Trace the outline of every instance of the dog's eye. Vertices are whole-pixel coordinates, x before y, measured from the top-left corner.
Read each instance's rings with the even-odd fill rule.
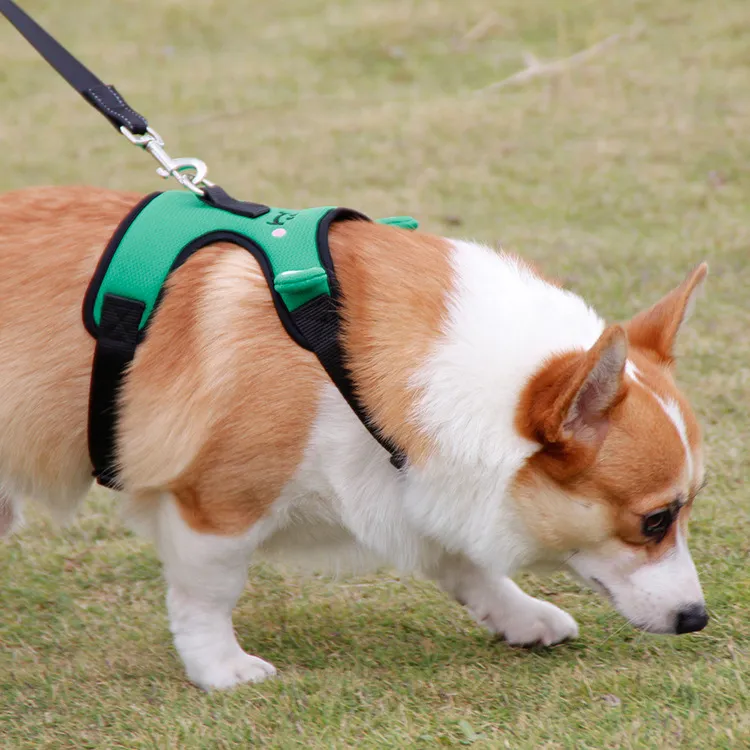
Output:
[[[653,512],[643,517],[642,526],[642,532],[644,536],[661,541],[667,533],[673,522],[675,514],[671,507]]]

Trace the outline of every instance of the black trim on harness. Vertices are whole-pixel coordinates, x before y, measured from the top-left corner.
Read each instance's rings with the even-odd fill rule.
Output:
[[[99,334],[99,328],[95,321],[93,311],[99,288],[109,267],[110,263],[126,232],[144,208],[162,192],[158,191],[148,195],[138,202],[118,226],[109,241],[106,248],[99,261],[89,284],[84,298],[83,309],[83,320],[87,331],[96,339]]]
[[[90,457],[94,468],[93,474],[101,485],[117,489],[116,432],[117,400],[124,375],[135,354],[138,341],[138,327],[146,305],[140,301],[108,294],[104,297],[92,368],[89,403],[88,426],[88,441]]]
[[[326,372],[356,415],[381,446],[391,454],[391,463],[400,470],[406,464],[406,456],[374,426],[362,407],[349,371],[346,366],[341,340],[341,320],[338,301],[329,295],[320,295],[301,306],[291,313],[291,317],[308,342]]]
[[[133,134],[142,135],[147,132],[148,123],[145,118],[131,108],[127,104],[114,87],[106,85],[63,47],[17,5],[11,0],[0,0],[0,11],[55,70],[94,107],[110,121],[115,128],[125,127]]]
[[[329,232],[332,224],[339,221],[351,221],[355,220],[370,221],[369,217],[355,210],[346,208],[336,208],[323,217],[318,226],[316,238],[319,256],[323,266],[327,272],[332,295],[337,300],[339,293],[339,289],[330,252],[329,241]]]

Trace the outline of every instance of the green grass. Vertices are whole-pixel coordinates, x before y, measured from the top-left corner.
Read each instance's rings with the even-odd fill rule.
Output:
[[[24,532],[0,546],[0,745],[4,748],[225,748],[256,744],[266,747],[741,748],[750,746],[750,196],[750,17],[746,0],[577,0],[347,1],[131,0],[25,1],[24,5],[154,123],[174,156],[195,155],[208,161],[213,179],[243,197],[291,207],[339,203],[376,215],[415,213],[427,230],[499,242],[541,263],[614,320],[631,314],[666,291],[701,258],[712,264],[708,290],[682,343],[680,376],[706,427],[710,484],[695,510],[691,541],[713,619],[705,632],[677,639],[636,633],[603,603],[565,579],[527,580],[527,588],[570,610],[582,624],[580,641],[546,651],[519,651],[491,641],[431,585],[391,574],[353,581],[306,580],[256,568],[234,618],[242,644],[280,667],[279,680],[206,696],[187,683],[169,639],[158,563],[152,549],[125,532],[106,496],[92,497],[76,525],[61,531],[34,514]],[[159,188],[150,159],[116,136],[7,26],[0,22],[0,190],[39,184],[88,183],[147,191]],[[579,67],[479,96],[473,92],[522,68],[524,52],[545,60],[567,56],[629,28],[635,31]]]

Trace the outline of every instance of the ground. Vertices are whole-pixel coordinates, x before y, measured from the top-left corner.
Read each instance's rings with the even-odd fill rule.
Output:
[[[637,633],[599,599],[563,578],[525,580],[527,589],[568,609],[582,625],[580,641],[544,651],[513,650],[492,641],[431,585],[392,574],[337,583],[321,577],[305,580],[265,568],[254,570],[235,617],[240,643],[280,668],[278,680],[208,696],[187,683],[168,634],[159,566],[152,549],[125,531],[108,496],[94,494],[72,527],[61,530],[36,513],[22,533],[0,547],[0,744],[4,748],[225,748],[241,746],[347,748],[470,746],[480,748],[744,748],[750,746],[750,253],[750,16],[746,0],[583,0],[342,1],[118,0],[25,0],[24,5],[107,82],[113,82],[165,137],[172,156],[199,156],[210,164],[212,178],[241,197],[283,206],[349,205],[374,216],[411,212],[430,231],[499,243],[530,258],[591,301],[610,321],[624,318],[660,296],[703,258],[712,266],[707,290],[682,341],[679,374],[707,432],[709,484],[695,508],[691,540],[712,618],[705,632],[678,638]],[[161,188],[150,159],[125,142],[0,21],[0,189],[75,182],[148,191]],[[591,48],[590,52],[549,68],[534,68]],[[492,87],[531,65],[533,72]]]

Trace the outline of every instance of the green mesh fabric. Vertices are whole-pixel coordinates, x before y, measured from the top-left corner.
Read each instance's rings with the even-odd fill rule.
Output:
[[[333,208],[323,207],[294,211],[272,208],[270,212],[254,219],[243,217],[207,205],[191,193],[168,190],[149,202],[126,231],[106,271],[95,301],[93,313],[96,324],[100,323],[102,301],[106,293],[142,300],[146,305],[140,328],[145,326],[152,312],[160,291],[177,256],[186,245],[205,234],[220,231],[234,232],[248,238],[264,250],[273,271],[276,288],[290,312],[321,293],[330,293],[327,275],[320,262],[317,245],[317,231],[319,223]]]
[[[110,262],[97,293],[93,308],[94,323],[100,324],[102,304],[105,293],[143,301],[146,306],[139,326],[142,330],[147,323],[171,268],[182,249],[193,241],[207,234],[219,231],[236,233],[252,241],[263,250],[269,261],[274,277],[274,287],[290,312],[321,294],[330,294],[328,276],[321,263],[318,250],[318,228],[321,221],[332,211],[334,207],[321,207],[296,211],[274,208],[258,218],[246,218],[208,205],[193,194],[181,191],[166,191],[150,201],[129,226]],[[378,222],[415,230],[418,222],[410,217],[382,218]]]

